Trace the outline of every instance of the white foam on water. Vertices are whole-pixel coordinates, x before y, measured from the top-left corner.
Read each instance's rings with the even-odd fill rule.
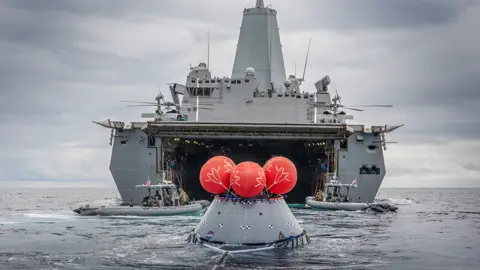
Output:
[[[134,216],[130,215],[126,216],[120,215],[113,215],[109,216],[99,216],[99,218],[106,219],[116,219],[133,220],[150,220],[157,219],[157,217],[153,216]]]
[[[41,211],[21,212],[13,212],[9,213],[9,216],[14,218],[15,219],[21,218],[34,219],[45,219],[68,220],[72,220],[78,217],[73,211],[43,211],[39,210]]]
[[[387,201],[393,204],[398,205],[411,205],[413,202],[413,200],[407,199],[406,198],[402,199],[398,199],[388,198]]]
[[[6,225],[15,224],[19,224],[20,222],[13,221],[1,220],[0,221],[0,225]]]
[[[9,212],[6,216],[5,214],[1,220],[0,218],[0,225],[7,224],[13,224],[38,223],[42,223],[46,222],[50,223],[63,222],[78,219],[78,216],[75,216],[73,212],[69,211],[46,211],[38,210],[40,211],[20,212]]]
[[[145,219],[152,220],[160,220],[171,221],[176,220],[180,221],[185,220],[199,220],[202,218],[199,216],[192,215],[166,216],[139,216],[127,215],[129,216],[123,215],[113,215],[111,216],[102,216],[99,218],[108,219],[115,219],[136,220],[147,220]]]
[[[115,198],[110,198],[112,199],[104,199],[91,201],[87,201],[79,202],[75,204],[75,208],[87,205],[94,208],[97,207],[97,208],[103,206],[116,206],[120,204],[121,202],[120,200]]]
[[[52,214],[47,213],[24,213],[23,216],[31,218],[44,219],[53,219],[70,220],[75,219],[75,216],[73,215]]]

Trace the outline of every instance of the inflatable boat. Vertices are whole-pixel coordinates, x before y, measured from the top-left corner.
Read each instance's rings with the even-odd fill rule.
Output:
[[[179,206],[157,207],[129,206],[121,206],[103,207],[99,208],[95,211],[96,215],[103,216],[166,216],[179,215],[192,214],[200,211],[203,209],[201,204],[197,203],[192,203],[194,204]]]
[[[306,205],[314,209],[321,210],[335,210],[352,211],[365,210],[369,208],[369,205],[366,203],[341,202],[332,202],[320,201],[316,201],[313,196],[311,197],[307,197],[306,201]]]
[[[318,190],[317,195],[317,199],[313,196],[306,197],[306,206],[316,210],[335,211],[363,211],[369,209],[376,212],[397,211],[398,207],[387,203],[370,203],[354,201],[351,196],[351,191],[356,189],[358,187],[355,180],[350,184],[346,184],[339,182],[335,176],[325,185],[324,190]]]
[[[166,216],[181,215],[194,214],[203,210],[207,208],[210,204],[210,202],[205,200],[206,201],[197,201],[192,204],[180,206],[165,206],[161,207],[139,206],[112,206],[90,207],[89,205],[77,208],[73,211],[83,216],[97,216],[95,215],[104,216]]]
[[[312,196],[306,198],[306,205],[311,208],[316,210],[333,211],[363,211],[369,209],[376,212],[385,212],[390,211],[394,212],[399,208],[396,206],[391,204],[385,203],[369,203],[371,204],[366,203],[346,202],[334,202],[318,201]]]
[[[181,201],[176,186],[170,183],[163,183],[165,184],[151,185],[138,185],[134,188],[141,189],[148,189],[148,196],[146,196],[142,202],[142,205],[133,205],[133,202],[129,205],[118,205],[95,207],[90,207],[89,205],[83,206],[73,210],[74,212],[83,216],[93,216],[97,215],[102,216],[168,216],[194,214],[201,211],[209,206],[210,202],[206,200],[196,201],[191,201],[187,198]],[[152,197],[152,188],[156,192]]]

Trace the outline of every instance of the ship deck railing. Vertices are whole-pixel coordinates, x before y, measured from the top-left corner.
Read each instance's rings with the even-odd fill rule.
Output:
[[[291,124],[287,123],[283,124],[263,123],[229,123],[207,122],[148,122],[142,129],[147,135],[167,138],[204,139],[218,139],[222,138],[235,139],[297,139],[301,140],[310,139],[342,139],[347,137],[353,133],[353,130],[345,124]]]

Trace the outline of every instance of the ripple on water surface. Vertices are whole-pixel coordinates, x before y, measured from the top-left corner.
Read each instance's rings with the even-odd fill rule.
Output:
[[[398,213],[379,214],[370,212],[319,212],[306,209],[291,209],[310,237],[313,243],[292,251],[262,252],[255,254],[239,254],[227,259],[222,269],[250,269],[257,268],[280,269],[435,269],[443,268],[474,269],[479,266],[480,236],[479,190],[381,190],[380,197],[400,205]],[[115,203],[116,191],[80,190],[47,190],[5,194],[0,201],[4,204],[4,209],[0,211],[0,269],[132,269],[211,269],[220,255],[213,252],[185,242],[188,233],[200,220],[201,216],[157,217],[153,218],[135,217],[79,217],[69,209],[89,201],[96,201],[105,204]],[[460,200],[469,201],[463,205]]]

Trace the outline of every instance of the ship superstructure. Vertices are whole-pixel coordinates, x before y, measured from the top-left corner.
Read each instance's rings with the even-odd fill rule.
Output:
[[[332,95],[328,87],[331,82],[329,76],[325,76],[312,85],[310,91],[302,91],[301,86],[305,79],[291,75],[286,77],[277,19],[277,11],[258,0],[255,7],[245,9],[231,78],[212,76],[207,64],[203,63],[191,68],[185,84],[176,83],[169,86],[173,102],[164,102],[162,95],[157,96],[157,102],[144,104],[158,107],[156,113],[141,115],[154,120],[145,122],[126,123],[117,121],[94,122],[112,130],[111,138],[113,146],[110,169],[124,204],[139,204],[144,195],[136,192],[133,186],[145,183],[146,179],[161,182],[166,178],[186,190],[191,199],[209,199],[210,195],[203,191],[198,180],[199,168],[214,155],[226,155],[236,163],[248,160],[263,163],[273,156],[282,155],[293,161],[298,169],[298,180],[296,188],[288,195],[287,202],[304,202],[306,196],[310,196],[332,176],[344,183],[357,182],[357,194],[350,194],[354,201],[372,202],[386,174],[383,152],[386,148],[385,134],[400,126],[379,126],[347,125],[346,121],[354,117],[347,114],[338,94]]]

